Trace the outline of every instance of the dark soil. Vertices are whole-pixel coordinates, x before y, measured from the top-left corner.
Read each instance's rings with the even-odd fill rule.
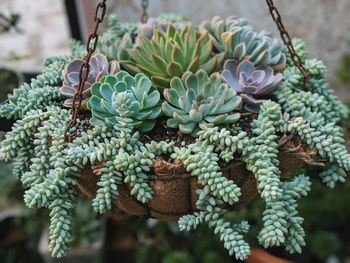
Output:
[[[77,129],[75,134],[73,135],[73,139],[80,137],[81,137],[82,132],[86,132],[89,130],[93,129],[94,126],[91,125],[89,121],[91,117],[91,112],[86,110],[87,111],[82,111],[77,114],[77,120],[79,120],[83,122],[83,124],[79,125]]]
[[[242,129],[242,130],[247,132],[249,137],[253,136],[252,135],[252,133],[250,125],[253,120],[258,118],[258,114],[254,113],[241,113],[241,117],[240,118],[236,124],[236,125]]]
[[[182,142],[185,142],[185,146],[187,146],[195,142],[195,138],[190,135],[186,134],[182,134],[179,129],[176,129],[168,127],[166,123],[168,118],[164,116],[163,116],[159,118],[158,118],[156,122],[155,126],[152,131],[149,132],[141,135],[140,141],[143,143],[149,143],[150,141],[154,141],[158,142],[162,141],[169,142],[174,141],[176,146],[180,147]]]
[[[157,118],[155,126],[151,132],[145,133],[141,135],[140,140],[143,144],[153,141],[158,142],[162,141],[169,142],[174,141],[176,146],[181,147],[183,142],[185,143],[185,147],[195,142],[195,138],[188,134],[182,134],[178,128],[172,128],[168,127],[166,123],[168,118],[165,116]],[[78,113],[77,118],[78,120],[83,121],[83,124],[78,127],[76,132],[73,137],[73,139],[81,136],[81,133],[93,129],[93,126],[89,122],[91,115],[91,111],[83,111]],[[242,114],[240,120],[235,124],[242,128],[242,130],[247,131],[249,136],[251,136],[251,131],[250,124],[253,120],[257,118],[258,114]]]

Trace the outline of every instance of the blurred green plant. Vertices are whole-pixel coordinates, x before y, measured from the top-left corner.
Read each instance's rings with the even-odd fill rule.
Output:
[[[350,53],[347,53],[342,57],[340,66],[338,70],[337,71],[337,76],[341,83],[346,84],[350,84]],[[350,43],[349,44],[350,46]]]
[[[49,219],[48,211],[44,209],[31,209],[25,206],[22,201],[24,190],[17,178],[12,175],[12,167],[11,163],[0,162],[0,203],[6,204],[6,207],[11,209],[16,208],[20,210],[20,214],[10,219],[10,223],[5,222],[6,225],[0,222],[0,231],[3,235],[7,227],[20,228],[24,231],[25,244],[12,244],[9,246],[0,242],[0,263],[28,263],[33,262],[38,263],[42,262],[37,250],[38,245],[41,234]],[[81,198],[74,211],[75,220],[72,225],[72,234],[71,247],[85,247],[99,239],[101,232],[100,228],[101,226],[100,221],[92,206],[87,198]],[[0,214],[2,209],[0,205]]]
[[[7,99],[7,95],[11,93],[12,93],[13,90],[18,87],[20,80],[17,74],[12,70],[1,68],[0,69],[0,102],[1,102]]]
[[[8,15],[6,15],[2,12],[0,12],[0,33],[2,33],[10,31],[11,29],[15,29],[17,32],[21,32],[21,31],[17,26],[21,16],[17,13],[12,13]]]
[[[218,236],[213,236],[212,232],[207,225],[203,224],[195,231],[188,233],[179,232],[177,224],[162,222],[151,219],[146,225],[143,220],[133,219],[130,223],[130,230],[138,239],[133,255],[133,262],[138,263],[160,263],[184,263],[182,262],[191,263],[215,263],[229,263],[233,261],[233,258],[229,256],[220,241]]]

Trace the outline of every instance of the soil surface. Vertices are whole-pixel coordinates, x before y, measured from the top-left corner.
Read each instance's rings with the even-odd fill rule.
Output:
[[[242,130],[247,132],[249,137],[253,136],[252,135],[252,133],[250,125],[253,120],[258,118],[258,114],[254,113],[241,113],[241,117],[240,118],[236,124],[236,125],[242,129]]]
[[[85,132],[89,130],[93,129],[94,126],[91,125],[89,121],[91,117],[91,112],[89,111],[82,111],[77,114],[77,120],[79,120],[83,122],[83,124],[79,126],[78,127],[76,132],[75,137],[80,137],[82,132]]]
[[[187,146],[195,142],[195,138],[188,134],[182,134],[179,129],[175,128],[171,128],[166,125],[168,117],[163,116],[159,118],[158,118],[156,122],[155,127],[149,132],[141,135],[140,141],[143,143],[149,143],[150,141],[154,141],[158,142],[162,141],[169,142],[174,141],[176,146],[181,147],[182,142],[185,142],[186,147]]]
[[[181,147],[183,142],[185,143],[185,147],[195,142],[195,138],[188,134],[182,134],[179,129],[175,128],[171,128],[166,125],[168,117],[164,116],[157,118],[155,126],[150,132],[142,134],[140,140],[143,144],[153,141],[158,142],[162,141],[169,142],[174,141],[176,146]],[[83,124],[78,127],[76,132],[73,137],[73,139],[81,136],[81,133],[93,129],[93,126],[89,122],[91,115],[91,111],[83,111],[78,113],[77,118],[78,120],[82,120]],[[243,130],[248,132],[248,136],[252,135],[251,131],[250,124],[253,120],[257,118],[258,114],[243,114],[239,120],[236,124],[238,126]]]

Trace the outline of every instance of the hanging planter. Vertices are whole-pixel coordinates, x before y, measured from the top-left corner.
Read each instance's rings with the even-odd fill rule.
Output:
[[[264,32],[257,33],[244,19],[230,17],[225,20],[216,17],[210,22],[204,22],[198,27],[193,27],[180,17],[165,15],[140,25],[119,23],[115,17],[110,17],[110,27],[99,39],[96,34],[99,24],[103,19],[106,7],[103,0],[97,8],[95,33],[90,36],[86,51],[80,43],[72,42],[73,55],[45,59],[46,70],[29,84],[24,84],[9,97],[9,103],[0,106],[0,116],[18,119],[2,143],[1,158],[15,161],[14,175],[21,179],[27,190],[23,199],[28,206],[46,207],[51,210],[50,245],[53,256],[62,257],[67,251],[70,238],[71,210],[76,203],[80,190],[93,199],[92,204],[96,212],[103,213],[111,209],[113,203],[130,214],[157,218],[167,221],[177,220],[181,230],[191,230],[204,221],[219,234],[230,254],[242,261],[249,256],[249,246],[243,236],[249,229],[249,222],[243,221],[233,225],[224,215],[258,193],[266,204],[259,243],[266,247],[284,245],[289,252],[300,252],[305,243],[301,217],[297,215],[297,200],[306,195],[310,188],[309,178],[303,174],[295,175],[295,169],[302,164],[321,166],[325,170],[319,174],[327,186],[334,187],[336,182],[343,182],[350,165],[350,156],[345,149],[343,135],[338,124],[348,113],[348,108],[340,103],[327,86],[325,79],[326,68],[320,60],[308,59],[302,40],[295,39],[291,42],[280,21],[276,19],[285,44]],[[268,0],[271,13],[276,16],[273,5]]]

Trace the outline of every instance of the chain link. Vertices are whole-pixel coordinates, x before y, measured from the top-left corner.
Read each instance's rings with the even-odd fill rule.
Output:
[[[282,22],[282,19],[279,12],[275,6],[273,2],[273,0],[266,0],[266,2],[269,8],[269,10],[273,20],[276,24],[280,33],[281,38],[284,43],[286,46],[290,54],[292,60],[294,64],[304,76],[304,87],[308,90],[311,88],[306,85],[307,80],[310,78],[310,74],[308,72],[305,68],[300,57],[295,50],[292,44],[292,42],[290,36],[286,30]]]
[[[69,129],[73,127],[76,124],[77,114],[81,105],[82,99],[82,94],[83,88],[87,79],[89,75],[90,70],[90,66],[89,62],[92,55],[95,51],[98,43],[98,35],[97,33],[99,26],[103,21],[105,16],[106,10],[106,0],[101,0],[103,1],[99,2],[96,8],[94,16],[95,26],[93,33],[90,34],[87,41],[86,48],[87,54],[83,64],[81,65],[79,73],[79,85],[77,90],[73,98],[72,107],[72,116],[71,120],[66,127],[64,135],[65,141],[71,142],[72,138],[72,134],[68,134]]]
[[[148,17],[147,10],[149,3],[149,1],[147,0],[141,0],[142,11],[141,18],[141,23],[145,24],[146,22],[147,24]]]

